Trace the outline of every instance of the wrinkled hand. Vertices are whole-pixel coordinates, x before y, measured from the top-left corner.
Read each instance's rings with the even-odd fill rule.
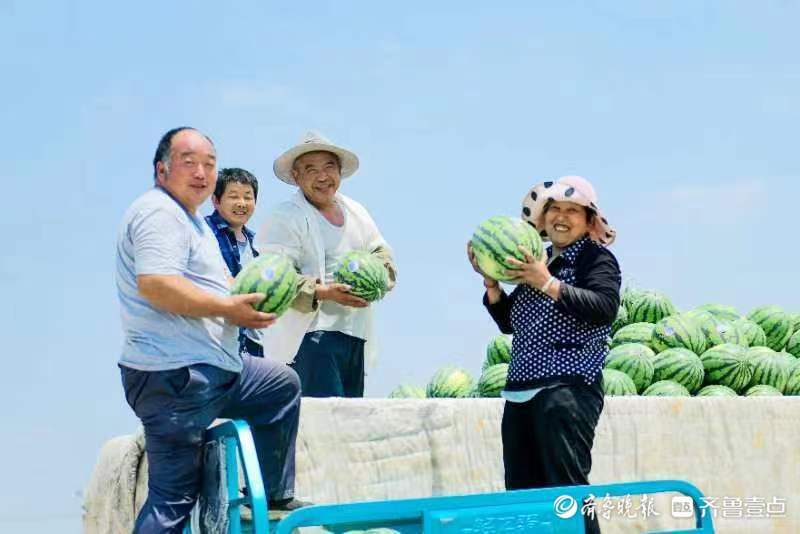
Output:
[[[357,308],[363,308],[368,306],[369,302],[364,299],[350,293],[351,288],[348,284],[335,283],[330,284],[321,284],[317,286],[316,295],[319,300],[329,300],[340,304],[346,306]]]
[[[524,262],[512,257],[508,257],[507,262],[513,267],[507,270],[508,275],[512,277],[515,283],[524,283],[536,289],[541,289],[545,284],[551,275],[544,261],[534,256],[531,251],[520,245],[519,250],[524,254],[525,260]]]
[[[222,315],[227,321],[238,326],[257,329],[269,327],[276,322],[277,318],[276,314],[260,312],[253,308],[253,304],[260,302],[266,297],[263,293],[253,293],[241,295],[233,295],[226,298],[225,306]]]
[[[479,274],[484,278],[485,284],[488,284],[489,286],[499,283],[494,279],[485,274],[480,268],[475,257],[475,255],[470,242],[467,242],[467,250],[468,258],[475,272]]]

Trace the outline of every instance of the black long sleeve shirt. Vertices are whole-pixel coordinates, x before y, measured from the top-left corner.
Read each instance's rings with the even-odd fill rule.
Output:
[[[503,294],[497,303],[490,305],[484,296],[484,304],[502,332],[514,335],[512,343],[512,360],[509,370],[506,389],[512,391],[531,389],[555,383],[572,383],[580,381],[589,384],[594,383],[601,371],[607,351],[606,340],[620,304],[621,275],[617,260],[608,249],[584,237],[563,250],[549,265],[549,272],[561,281],[559,300],[555,301],[540,291],[524,284],[518,285],[510,295]],[[552,247],[547,254],[552,255]]]

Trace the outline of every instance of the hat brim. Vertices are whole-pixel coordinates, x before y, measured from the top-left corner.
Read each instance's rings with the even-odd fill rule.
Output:
[[[273,168],[275,175],[281,180],[291,185],[297,185],[292,175],[292,170],[294,162],[297,158],[307,153],[322,151],[334,153],[338,156],[341,164],[340,174],[342,178],[347,178],[356,172],[359,166],[359,161],[357,156],[353,153],[340,147],[333,145],[321,143],[306,143],[296,146],[286,151],[274,161]]]
[[[544,224],[544,209],[549,200],[571,202],[592,210],[597,214],[589,228],[589,236],[595,241],[606,246],[611,245],[616,237],[616,231],[610,224],[600,208],[593,202],[584,196],[576,189],[568,184],[556,182],[544,182],[533,187],[523,199],[522,218],[534,225],[544,239],[549,239]]]

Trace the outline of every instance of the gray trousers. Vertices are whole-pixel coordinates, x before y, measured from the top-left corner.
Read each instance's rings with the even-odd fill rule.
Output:
[[[127,401],[144,425],[146,448],[149,470],[148,497],[136,520],[134,533],[180,533],[198,496],[202,474],[202,450],[206,428],[217,418],[245,419],[251,427],[266,491],[272,501],[294,496],[295,447],[300,411],[300,382],[296,373],[286,365],[270,359],[243,356],[244,367],[240,375],[208,365],[195,365],[168,371],[147,372],[121,367],[122,380]]]

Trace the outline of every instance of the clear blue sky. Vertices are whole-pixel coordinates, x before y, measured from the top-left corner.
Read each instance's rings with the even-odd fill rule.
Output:
[[[458,363],[477,373],[486,341],[496,331],[480,305],[482,285],[465,260],[464,245],[478,221],[495,214],[518,214],[522,197],[535,182],[571,173],[591,178],[620,237],[614,247],[628,281],[667,292],[682,309],[710,301],[732,304],[741,311],[772,302],[800,312],[798,228],[800,85],[797,1],[615,2],[600,8],[580,1],[491,3],[327,2],[269,6],[267,2],[47,2],[0,1],[0,92],[4,244],[0,267],[3,371],[0,375],[0,408],[4,425],[0,447],[0,532],[79,532],[80,496],[100,447],[110,437],[133,432],[138,423],[124,402],[116,365],[121,339],[113,272],[116,231],[125,206],[151,185],[151,160],[158,138],[169,128],[188,123],[215,138],[221,165],[250,168],[263,182],[255,228],[269,207],[292,193],[271,174],[272,160],[312,127],[359,153],[363,167],[342,189],[368,206],[396,253],[400,272],[398,289],[378,307],[378,324],[383,350],[380,366],[368,377],[367,395],[384,395],[401,380],[423,384],[439,365]]]

